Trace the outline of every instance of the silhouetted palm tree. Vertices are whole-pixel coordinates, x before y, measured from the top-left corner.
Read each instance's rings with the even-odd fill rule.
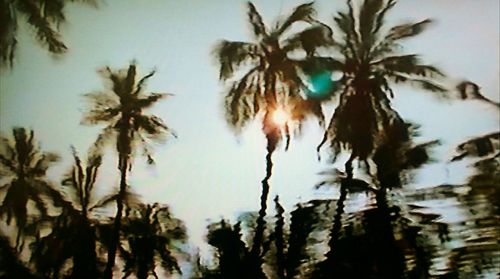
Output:
[[[417,55],[413,54],[400,54],[398,50],[402,40],[418,35],[432,22],[428,19],[415,23],[409,23],[393,27],[384,35],[382,31],[387,13],[397,2],[393,0],[366,0],[361,3],[358,14],[356,13],[351,0],[348,0],[348,12],[339,12],[335,18],[336,26],[341,33],[337,36],[335,46],[341,55],[333,59],[335,63],[322,65],[331,70],[340,71],[343,75],[337,83],[335,94],[339,93],[339,104],[336,108],[319,148],[328,140],[335,156],[343,150],[351,150],[351,155],[346,164],[346,171],[349,177],[352,172],[352,163],[353,159],[366,160],[382,140],[385,131],[391,129],[405,129],[403,121],[396,111],[392,108],[390,99],[393,95],[393,91],[390,87],[391,83],[407,83],[444,96],[445,89],[432,80],[445,75],[435,67],[421,63]]]
[[[108,251],[108,261],[105,273],[105,278],[111,278],[115,260],[116,250],[119,240],[119,236],[123,206],[123,200],[125,196],[127,187],[127,174],[131,166],[131,159],[134,154],[137,144],[141,144],[143,153],[147,158],[149,163],[154,163],[147,141],[157,141],[163,139],[164,134],[171,131],[164,123],[162,119],[153,115],[146,115],[142,112],[151,107],[157,102],[167,96],[167,94],[155,93],[145,94],[144,89],[146,81],[154,75],[154,71],[137,81],[136,64],[132,64],[125,70],[112,71],[108,66],[100,71],[106,81],[110,81],[110,86],[106,91],[90,93],[85,95],[90,101],[90,110],[84,115],[83,124],[99,124],[103,123],[107,125],[97,140],[97,146],[109,140],[115,140],[118,154],[118,168],[120,172],[120,186],[117,201],[117,210],[114,225],[113,239]]]
[[[13,65],[17,43],[17,34],[20,17],[25,19],[35,32],[36,38],[40,44],[47,48],[50,53],[55,54],[63,54],[67,49],[66,45],[62,42],[60,33],[57,30],[60,24],[64,23],[66,19],[64,11],[67,2],[82,2],[94,5],[97,5],[97,0],[47,0],[35,1],[13,0],[0,0],[0,21],[2,24],[0,27],[0,67],[9,66]]]
[[[46,152],[42,152],[35,140],[34,133],[32,130],[28,131],[24,128],[13,128],[13,140],[4,137],[0,137],[0,175],[2,176],[4,184],[0,186],[0,191],[6,193],[0,207],[0,216],[6,216],[6,221],[9,225],[14,217],[18,230],[16,241],[16,248],[19,248],[23,229],[27,225],[29,215],[27,207],[28,201],[32,201],[35,207],[39,212],[42,217],[48,216],[47,204],[43,197],[50,197],[57,206],[62,201],[58,192],[52,188],[46,178],[46,174],[49,167],[59,160],[59,156],[53,153]]]
[[[185,244],[187,238],[186,229],[182,221],[172,216],[168,207],[156,204],[152,205],[143,205],[138,208],[131,208],[124,219],[122,231],[123,237],[126,241],[128,249],[121,245],[120,248],[120,255],[124,261],[124,279],[134,273],[138,279],[146,279],[150,275],[158,278],[155,269],[158,263],[166,273],[167,276],[174,272],[181,273],[176,256],[184,254],[181,245]]]
[[[330,36],[331,30],[322,24],[315,24],[301,32],[285,37],[293,24],[298,22],[317,23],[314,19],[315,11],[311,3],[300,5],[287,17],[277,22],[274,28],[268,28],[253,4],[248,2],[248,15],[254,37],[252,42],[244,42],[222,41],[216,49],[216,56],[220,64],[220,79],[227,82],[229,78],[234,78],[238,71],[245,71],[244,75],[231,82],[231,86],[225,97],[226,118],[229,124],[239,132],[250,120],[262,117],[262,128],[267,140],[266,175],[262,182],[261,206],[253,252],[257,257],[260,253],[263,231],[265,224],[264,217],[266,212],[269,189],[268,181],[272,173],[272,155],[282,136],[287,137],[287,147],[290,137],[290,128],[295,124],[299,125],[309,115],[314,115],[322,121],[323,117],[319,100],[304,98],[307,87],[301,76],[320,58],[314,57],[316,48],[330,43]],[[273,122],[273,116],[276,111],[284,111],[289,114],[289,118],[283,125]],[[306,53],[304,59],[292,59],[289,54],[300,49]]]
[[[330,233],[329,248],[325,261],[320,268],[323,273],[322,278],[329,278],[328,276],[342,265],[341,260],[344,247],[339,248],[344,210],[344,204],[348,193],[363,192],[374,195],[376,202],[372,215],[377,219],[376,236],[386,246],[385,250],[377,248],[384,251],[380,253],[385,255],[386,260],[377,262],[381,269],[377,278],[399,278],[404,270],[403,261],[400,253],[396,247],[393,224],[391,222],[391,217],[394,213],[387,199],[387,190],[393,188],[400,188],[404,182],[408,182],[411,170],[415,169],[432,160],[428,150],[436,145],[440,141],[431,141],[420,144],[414,144],[411,139],[418,134],[415,125],[410,125],[403,122],[395,122],[399,125],[405,125],[405,127],[387,130],[384,135],[383,140],[374,151],[373,160],[377,167],[376,176],[372,176],[371,184],[363,180],[352,178],[347,174],[335,169],[322,173],[329,175],[326,179],[317,184],[317,187],[325,185],[340,185],[340,196],[337,202],[336,211],[333,221],[333,225]],[[343,275],[347,277],[364,277],[360,275]]]
[[[499,272],[500,260],[500,245],[497,240],[500,236],[500,227],[497,221],[500,215],[500,131],[498,130],[480,136],[474,137],[460,144],[456,148],[458,155],[454,156],[451,161],[461,160],[466,157],[471,157],[477,159],[473,166],[475,172],[464,186],[465,191],[455,196],[466,213],[467,221],[456,225],[462,231],[467,230],[467,236],[459,235],[455,237],[462,238],[465,243],[461,246],[453,249],[450,253],[450,259],[448,265],[449,276],[462,276],[477,277]],[[460,98],[464,100],[478,100],[486,105],[493,106],[496,110],[500,109],[500,104],[489,99],[482,95],[478,85],[469,81],[463,81],[456,86],[460,94]]]
[[[96,226],[99,222],[89,216],[94,209],[104,206],[114,200],[115,194],[100,201],[95,201],[95,184],[102,158],[98,150],[92,148],[89,152],[86,164],[82,162],[75,149],[72,149],[74,164],[69,172],[64,175],[61,192],[67,201],[62,207],[62,212],[50,223],[52,232],[47,235],[36,240],[32,254],[31,259],[35,264],[39,273],[49,277],[55,277],[61,270],[67,260],[72,259],[73,265],[67,278],[99,278],[99,266],[103,266],[96,254]]]

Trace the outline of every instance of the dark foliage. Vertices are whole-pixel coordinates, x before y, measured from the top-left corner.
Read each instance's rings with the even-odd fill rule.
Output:
[[[80,2],[96,6],[98,0],[45,0],[35,1],[13,0],[0,0],[0,22],[2,23],[0,27],[0,67],[13,67],[18,42],[18,29],[20,19],[24,19],[34,32],[37,42],[49,51],[51,54],[58,55],[66,52],[67,47],[61,38],[61,35],[58,29],[60,25],[66,22],[65,11],[65,7],[68,2]]]

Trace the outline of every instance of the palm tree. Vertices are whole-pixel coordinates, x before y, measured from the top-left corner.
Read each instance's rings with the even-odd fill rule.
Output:
[[[145,82],[154,75],[154,71],[137,81],[137,71],[136,66],[133,62],[126,70],[113,71],[108,66],[100,71],[104,79],[110,80],[110,87],[104,91],[89,93],[84,96],[91,102],[90,110],[84,115],[83,124],[98,124],[103,123],[107,125],[97,139],[97,146],[101,145],[107,141],[114,139],[116,143],[116,148],[118,155],[118,169],[120,173],[120,184],[118,196],[116,200],[117,208],[111,245],[108,252],[108,260],[105,272],[105,278],[111,278],[119,237],[124,200],[127,188],[127,177],[128,171],[131,167],[131,159],[134,154],[137,144],[142,144],[142,150],[150,165],[154,163],[148,141],[161,141],[166,133],[173,133],[164,123],[162,119],[153,115],[146,115],[142,112],[151,107],[157,102],[169,95],[161,93],[144,93]]]
[[[174,272],[181,274],[181,271],[177,261],[176,255],[182,254],[181,245],[185,243],[187,237],[186,233],[186,229],[182,221],[172,216],[168,206],[152,205],[143,205],[137,208],[131,208],[124,220],[122,232],[127,244],[129,248],[127,249],[120,245],[120,255],[123,259],[125,264],[123,272],[125,273],[123,278],[127,278],[133,273],[140,279],[146,279],[150,274],[158,279],[155,269],[158,261],[168,276]]]
[[[64,53],[67,49],[66,45],[62,42],[58,27],[66,21],[64,9],[67,2],[84,2],[95,6],[98,0],[51,0],[33,1],[11,0],[0,0],[0,22],[2,22],[2,26],[0,26],[0,67],[12,67],[14,60],[17,43],[17,31],[19,22],[19,18],[24,18],[36,34],[36,38],[41,45],[47,48],[49,52],[56,55]]]
[[[330,29],[314,20],[315,11],[311,3],[300,5],[288,16],[278,21],[273,29],[266,26],[253,4],[248,2],[248,17],[253,33],[253,42],[223,41],[217,46],[215,54],[220,64],[220,80],[227,82],[232,78],[231,85],[225,96],[225,109],[227,122],[238,132],[251,120],[262,117],[262,129],[267,139],[266,175],[262,182],[262,191],[258,223],[256,235],[252,250],[254,255],[259,255],[265,224],[264,219],[266,212],[269,189],[269,180],[272,174],[272,155],[282,136],[286,136],[287,148],[290,138],[290,129],[295,126],[299,128],[303,120],[309,115],[317,116],[322,124],[323,115],[319,99],[303,97],[310,92],[301,76],[308,73],[314,63],[318,63],[319,58],[315,56],[316,48],[330,43]],[[301,32],[285,37],[293,24],[298,22],[304,22],[313,25]],[[288,55],[299,50],[305,51],[305,57],[301,59],[293,59]],[[281,122],[276,120],[280,114],[288,114]],[[243,77],[236,77],[238,72],[244,71]]]
[[[334,63],[322,65],[326,68],[339,71],[343,74],[334,93],[339,95],[339,103],[331,119],[322,141],[318,147],[318,152],[324,143],[328,141],[335,156],[345,149],[351,151],[351,155],[346,164],[346,173],[352,178],[352,163],[354,159],[365,161],[371,156],[373,152],[384,139],[384,131],[399,129],[406,129],[404,122],[397,112],[392,108],[390,99],[394,93],[391,87],[391,83],[405,83],[419,87],[425,90],[437,93],[444,98],[446,89],[436,83],[434,79],[444,77],[443,73],[434,66],[422,64],[417,54],[402,54],[398,52],[402,40],[419,35],[432,21],[428,19],[415,23],[409,23],[392,27],[386,34],[382,32],[387,12],[396,5],[396,0],[366,0],[360,5],[359,12],[355,13],[352,1],[348,0],[348,12],[339,12],[334,19],[341,35],[336,38],[335,47],[341,55],[332,59]]]
[[[397,128],[393,125],[391,129],[384,132],[383,142],[379,143],[372,157],[373,161],[377,167],[376,176],[372,176],[372,186],[366,181],[350,177],[345,173],[335,169],[321,173],[329,175],[315,187],[340,184],[340,196],[337,202],[336,210],[328,244],[329,250],[322,268],[329,270],[334,267],[342,256],[339,252],[339,244],[342,226],[342,216],[344,212],[344,206],[348,193],[363,192],[374,194],[376,202],[376,213],[378,220],[377,228],[380,234],[380,240],[387,245],[387,249],[394,248],[395,238],[391,218],[392,210],[387,199],[387,189],[402,187],[405,178],[411,177],[411,171],[433,160],[429,154],[432,147],[440,143],[437,140],[416,144],[411,141],[418,133],[416,125],[407,124],[403,121],[398,123],[406,126]],[[398,278],[401,267],[388,268],[391,264],[398,263],[398,253],[395,248],[392,255],[389,250],[385,251],[388,259],[384,268],[385,272],[396,272],[386,278]]]
[[[61,214],[51,222],[52,231],[47,235],[36,240],[31,258],[37,267],[38,272],[50,277],[60,272],[66,261],[72,258],[73,266],[68,278],[97,278],[99,273],[98,268],[99,261],[96,252],[96,244],[97,238],[96,229],[98,222],[90,216],[93,210],[106,205],[115,200],[116,194],[96,202],[94,195],[94,189],[96,180],[102,160],[99,150],[95,149],[90,150],[85,164],[80,158],[74,148],[72,150],[74,164],[68,173],[66,173],[62,182],[62,194],[68,202],[63,205]]]
[[[58,161],[59,157],[56,153],[42,152],[35,140],[33,129],[28,131],[24,128],[13,128],[13,140],[4,137],[0,137],[0,175],[4,184],[0,186],[0,192],[6,192],[0,208],[0,216],[6,216],[6,221],[9,225],[14,217],[18,229],[16,241],[16,248],[20,248],[22,232],[28,221],[28,211],[27,207],[28,201],[32,201],[35,207],[39,212],[42,217],[47,217],[48,213],[47,204],[43,197],[48,196],[54,201],[54,205],[58,206],[62,201],[56,190],[52,188],[47,180],[46,175],[48,168]]]
[[[454,248],[450,254],[449,272],[458,274],[478,277],[485,273],[492,273],[497,272],[500,261],[498,254],[499,244],[495,241],[500,235],[500,227],[495,220],[500,216],[500,164],[500,129],[470,139],[461,143],[456,148],[457,154],[450,161],[457,161],[469,157],[476,159],[472,166],[475,170],[465,186],[466,191],[457,197],[467,216],[467,224],[466,229],[472,237],[467,237],[463,246]],[[456,86],[462,100],[477,100],[486,105],[495,107],[496,110],[500,109],[500,103],[491,100],[483,96],[478,85],[469,81],[463,81]]]

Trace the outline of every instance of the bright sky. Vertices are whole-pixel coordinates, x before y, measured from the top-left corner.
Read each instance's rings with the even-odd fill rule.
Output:
[[[2,72],[0,78],[0,130],[5,136],[13,126],[32,127],[44,150],[59,152],[64,161],[52,169],[49,178],[58,183],[62,173],[70,167],[70,145],[74,145],[83,155],[100,130],[96,127],[86,127],[79,124],[85,105],[81,94],[102,89],[104,85],[95,70],[101,67],[124,68],[135,58],[143,75],[154,69],[158,71],[146,87],[153,92],[168,92],[176,95],[157,105],[151,112],[161,117],[178,135],[178,139],[172,139],[156,148],[156,167],[148,168],[139,157],[129,179],[133,189],[147,201],[170,204],[176,216],[186,221],[193,241],[200,242],[209,218],[233,218],[241,211],[258,210],[261,180],[265,171],[265,141],[258,124],[251,125],[241,136],[235,136],[227,126],[223,117],[222,99],[223,85],[218,82],[218,68],[210,52],[218,40],[250,40],[250,32],[247,23],[245,2],[232,0],[148,1],[122,0],[109,0],[98,9],[68,4],[67,12],[68,24],[63,27],[63,37],[70,51],[57,61],[35,44],[31,31],[23,24],[20,29],[17,59],[13,70]],[[402,0],[389,15],[390,23],[402,23],[407,20],[436,19],[435,23],[424,34],[405,43],[405,51],[422,54],[423,60],[441,67],[454,81],[466,78],[480,85],[485,95],[497,101],[499,92],[499,0]],[[423,140],[441,138],[444,144],[438,149],[437,156],[443,161],[450,156],[455,144],[471,136],[499,128],[499,112],[474,102],[438,102],[427,93],[409,88],[397,88],[394,103],[404,117],[422,125]],[[275,167],[271,183],[270,202],[277,193],[289,212],[297,202],[314,197],[333,197],[331,190],[313,191],[313,185],[321,178],[315,174],[327,167],[327,162],[317,162],[315,148],[323,136],[317,125],[311,123],[305,128],[303,137],[292,142],[290,149],[286,154],[281,148],[274,156]],[[465,164],[451,166],[438,163],[421,171],[417,183],[424,186],[463,181]],[[294,0],[253,1],[267,22],[303,2]],[[117,186],[118,178],[115,160],[110,154],[98,183],[104,193]],[[318,0],[316,5],[320,18],[331,26],[334,11],[344,8],[344,1]]]

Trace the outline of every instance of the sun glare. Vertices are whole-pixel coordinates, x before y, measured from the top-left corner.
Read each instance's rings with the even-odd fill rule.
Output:
[[[273,112],[272,119],[275,124],[279,126],[285,126],[289,120],[290,118],[288,113],[282,109],[280,107]]]

